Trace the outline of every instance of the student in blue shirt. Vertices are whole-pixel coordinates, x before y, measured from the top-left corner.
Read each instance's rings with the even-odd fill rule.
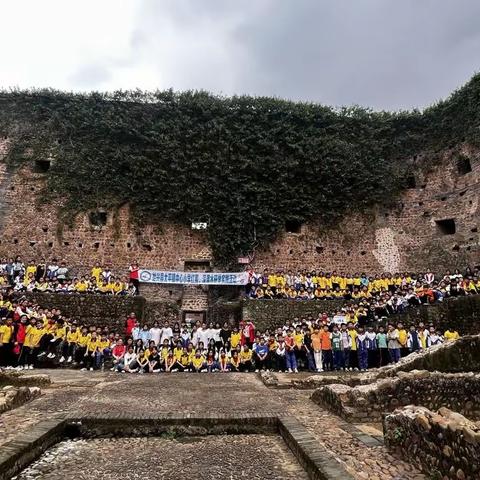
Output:
[[[266,366],[268,362],[269,349],[265,342],[265,340],[262,336],[257,344],[256,342],[254,353],[255,353],[255,366],[257,373],[260,369],[265,370]]]

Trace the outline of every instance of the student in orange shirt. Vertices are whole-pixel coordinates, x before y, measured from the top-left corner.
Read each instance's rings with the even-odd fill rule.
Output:
[[[322,362],[324,370],[333,370],[333,358],[332,351],[331,334],[328,329],[326,324],[320,334],[321,345],[322,353]]]

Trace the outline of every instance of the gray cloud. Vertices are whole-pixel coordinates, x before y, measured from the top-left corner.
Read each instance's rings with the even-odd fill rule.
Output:
[[[98,21],[89,34],[89,39],[101,38],[98,45],[85,47],[78,30],[62,35],[66,51],[71,43],[79,55],[61,70],[61,58],[55,58],[55,75],[47,76],[38,70],[27,78],[41,86],[86,90],[92,89],[145,88],[203,89],[225,94],[273,95],[297,100],[316,101],[335,106],[357,104],[380,109],[423,107],[444,97],[469,79],[480,67],[480,2],[476,0],[224,0],[137,0],[122,17],[122,10],[112,10],[104,3],[117,4],[116,0],[103,0],[105,21]],[[21,74],[9,77],[16,84],[23,84]],[[4,58],[3,63],[11,73],[21,70],[9,65]],[[113,11],[118,19],[110,18]]]

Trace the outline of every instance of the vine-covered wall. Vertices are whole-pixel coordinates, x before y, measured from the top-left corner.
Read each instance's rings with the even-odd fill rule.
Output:
[[[435,163],[448,151],[451,159],[462,157],[464,148],[476,151],[480,142],[480,74],[448,99],[422,112],[373,112],[359,108],[333,109],[315,104],[295,103],[277,99],[244,97],[221,98],[204,92],[117,92],[110,94],[73,94],[47,90],[1,92],[0,97],[0,138],[4,137],[1,196],[9,198],[8,206],[43,201],[50,219],[55,216],[55,240],[47,241],[71,251],[70,226],[73,239],[78,227],[95,232],[110,228],[110,233],[88,247],[106,256],[109,247],[121,238],[123,250],[132,248],[132,237],[140,236],[139,247],[145,254],[165,243],[171,268],[191,257],[214,258],[218,267],[233,267],[236,256],[248,254],[255,250],[260,253],[260,264],[276,262],[268,250],[288,226],[312,225],[315,233],[302,241],[321,256],[326,245],[311,245],[313,238],[342,225],[344,229],[336,237],[348,246],[364,234],[356,228],[369,229],[369,215],[376,215],[374,241],[390,248],[398,232],[389,232],[390,225],[379,225],[377,208],[394,212],[410,184],[412,174],[422,175],[436,167]],[[372,245],[368,267],[381,269],[402,265],[384,258]],[[189,228],[192,221],[207,222],[207,232],[192,232]],[[361,222],[348,229],[348,220],[361,215]],[[37,182],[23,188],[31,179],[32,168]],[[109,213],[104,226],[102,215],[95,217],[96,212]],[[33,237],[32,252],[40,242]],[[21,192],[10,191],[19,182]]]

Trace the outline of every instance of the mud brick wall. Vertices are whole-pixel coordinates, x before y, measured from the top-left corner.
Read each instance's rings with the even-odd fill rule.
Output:
[[[286,269],[308,268],[327,271],[376,273],[384,271],[419,271],[431,268],[442,273],[446,268],[461,267],[478,262],[480,251],[479,221],[480,215],[480,151],[467,145],[427,156],[420,155],[414,160],[418,168],[413,171],[415,183],[414,188],[406,189],[392,207],[380,205],[362,214],[348,216],[336,229],[326,228],[315,221],[302,225],[298,233],[280,232],[276,240],[268,246],[256,249],[253,266],[257,268]],[[43,188],[47,173],[37,173],[34,159],[18,171],[8,171],[2,160],[8,146],[8,139],[0,143],[0,256],[21,255],[25,260],[55,257],[64,260],[78,273],[89,270],[95,261],[110,263],[115,271],[124,272],[132,260],[136,259],[144,268],[181,269],[188,260],[211,260],[212,255],[207,240],[206,232],[191,230],[188,225],[178,225],[165,222],[158,226],[150,225],[138,228],[132,220],[129,206],[107,211],[105,225],[93,226],[88,212],[76,215],[70,228],[58,222],[57,209],[61,204],[39,205],[36,194]],[[456,155],[459,150],[470,159],[471,171],[467,173],[459,172]],[[455,223],[455,233],[445,234],[435,221],[453,219]],[[434,166],[425,169],[426,163]]]
[[[469,421],[463,416],[443,408],[436,413],[421,407],[409,406],[385,416],[383,423],[384,439],[387,447],[419,468],[430,478],[457,479],[480,479],[480,458],[478,454],[478,450],[480,443],[480,429],[478,425]]]
[[[115,331],[124,332],[125,321],[129,313],[134,312],[140,320],[144,317],[146,302],[145,298],[138,296],[133,297],[127,296],[81,295],[74,294],[70,295],[62,294],[38,293],[26,293],[17,295],[17,298],[26,297],[27,300],[34,302],[44,308],[60,308],[63,315],[78,321],[79,324],[100,326],[102,327],[107,326]]]
[[[381,380],[368,385],[361,385],[352,388],[346,385],[326,385],[316,390],[312,396],[312,400],[348,420],[355,422],[365,422],[380,421],[384,412],[390,412],[401,406],[413,404],[435,410],[443,407],[447,407],[466,416],[471,419],[480,419],[480,374],[467,373],[461,374],[449,374],[431,373],[427,371],[416,371],[409,373],[398,373],[398,377]]]

